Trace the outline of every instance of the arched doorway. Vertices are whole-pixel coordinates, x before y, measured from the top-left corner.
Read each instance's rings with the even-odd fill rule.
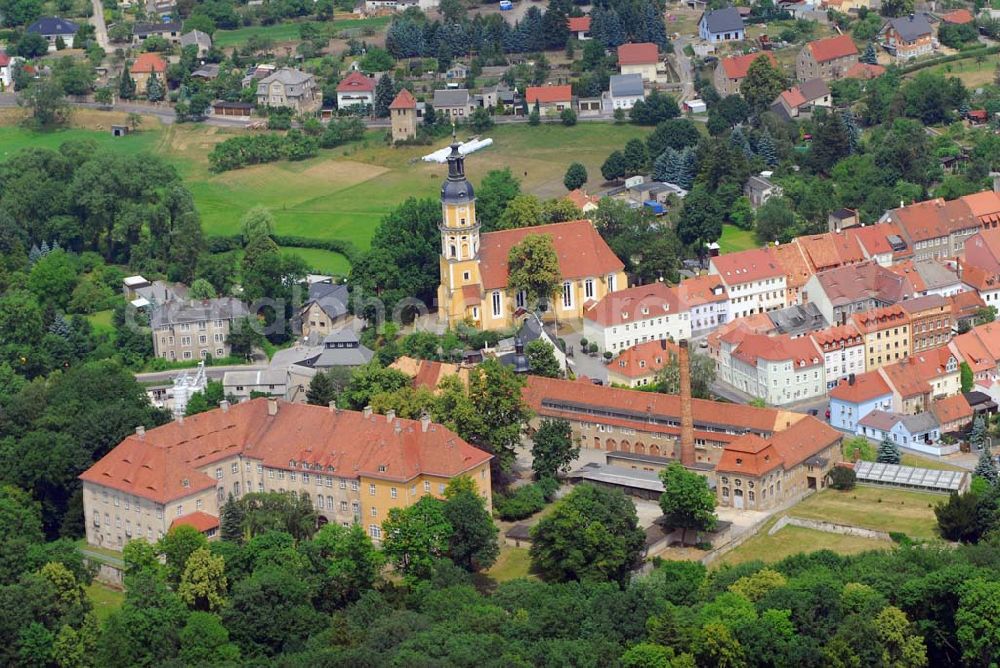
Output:
[[[599,437],[595,436],[593,440],[594,440],[593,447],[598,450],[602,450],[602,446],[601,441]]]
[[[649,449],[649,454],[653,456],[660,456],[660,449],[658,445],[656,444],[651,444],[650,448]]]
[[[741,511],[744,507],[744,503],[743,490],[738,488],[733,491],[733,507]]]
[[[609,451],[615,451],[617,448],[617,444],[615,440],[613,439],[607,439],[606,444],[606,449]]]
[[[641,442],[637,442],[635,445],[635,453],[644,455],[646,452],[645,445]]]
[[[317,527],[320,528],[324,526],[329,523],[329,522],[328,518],[324,515],[319,515],[317,519]]]
[[[623,452],[631,452],[631,447],[629,441],[625,440],[623,440],[619,446],[619,450]]]

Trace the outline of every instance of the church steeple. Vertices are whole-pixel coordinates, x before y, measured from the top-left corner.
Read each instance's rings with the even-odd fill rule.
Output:
[[[470,204],[474,199],[473,188],[466,178],[464,164],[464,157],[460,151],[460,143],[454,139],[451,148],[451,152],[447,158],[448,166],[448,177],[442,186],[441,193],[442,204],[449,205]]]

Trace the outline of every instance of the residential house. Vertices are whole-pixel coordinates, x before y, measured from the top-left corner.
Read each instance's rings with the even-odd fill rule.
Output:
[[[862,9],[868,10],[872,8],[870,0],[821,0],[819,5],[822,10],[827,10],[831,9],[845,14],[850,13],[856,14]]]
[[[956,294],[948,298],[951,303],[953,317],[956,323],[956,328],[960,331],[964,328],[972,326],[978,317],[981,309],[985,308],[986,305],[982,298],[975,292],[970,290]]]
[[[146,52],[139,55],[129,68],[130,74],[135,82],[136,92],[140,95],[147,95],[149,83],[154,76],[158,77],[163,90],[165,91],[167,83],[165,77],[167,63],[157,52]]]
[[[965,265],[977,267],[983,271],[993,274],[1000,274],[1000,229],[992,228],[979,231],[964,242]]]
[[[933,50],[932,27],[925,13],[912,13],[907,16],[888,19],[879,32],[879,37],[884,47],[893,54],[897,61],[902,61],[930,54]]]
[[[728,343],[732,348],[749,334],[775,334],[774,324],[767,313],[757,313],[728,321],[709,333],[706,338],[708,356],[716,362],[717,369],[723,365],[722,352],[723,344]],[[728,361],[724,364],[731,366]]]
[[[413,378],[412,386],[416,389],[424,388],[437,395],[441,393],[440,383],[446,378],[452,376],[457,376],[464,386],[468,388],[470,372],[473,366],[465,364],[454,364],[413,358],[403,355],[389,366]]]
[[[814,108],[819,107],[828,109],[832,107],[832,94],[825,81],[819,78],[815,78],[803,82],[781,93],[771,105],[771,110],[786,121],[790,121],[801,116],[811,114]]]
[[[81,475],[87,542],[92,546],[120,551],[131,538],[153,542],[163,537],[173,523],[188,520],[197,513],[208,515],[214,528],[226,499],[254,492],[290,492],[306,494],[313,504],[320,523],[363,524],[369,536],[378,543],[383,537],[381,525],[392,508],[406,508],[427,494],[441,499],[450,480],[466,475],[491,509],[490,468],[491,455],[475,448],[446,427],[427,420],[411,420],[373,414],[369,408],[361,412],[260,398],[231,406],[225,401],[219,408],[148,430],[141,426]]]
[[[139,309],[145,309],[156,308],[170,301],[183,301],[188,299],[188,288],[184,284],[174,283],[158,280],[151,282],[139,275],[123,278],[123,294],[132,307]]]
[[[656,374],[669,363],[672,357],[678,357],[678,345],[666,339],[659,339],[637,344],[623,351],[607,365],[608,382],[614,385],[620,385],[632,388],[642,387],[656,382]]]
[[[456,62],[451,65],[445,72],[445,78],[451,80],[464,80],[467,78],[471,68],[464,63]]]
[[[290,68],[281,68],[270,75],[260,80],[257,85],[257,107],[280,107],[289,108],[298,113],[312,113],[318,111],[322,103],[322,93],[316,82],[314,75]]]
[[[308,288],[308,297],[300,312],[301,329],[303,338],[320,340],[336,330],[341,328],[348,315],[348,304],[349,296],[346,284],[336,284],[320,282],[310,284]]]
[[[843,380],[863,374],[865,370],[864,340],[861,334],[852,323],[825,328],[809,335],[823,354],[824,358],[824,369],[828,389],[834,388]]]
[[[537,103],[541,115],[546,116],[559,115],[564,109],[572,109],[572,87],[568,85],[561,85],[557,86],[530,86],[525,89],[525,100],[531,110]]]
[[[908,260],[892,265],[889,270],[905,277],[912,287],[914,296],[937,295],[947,297],[957,294],[967,289],[959,275],[956,268],[958,264],[952,261],[946,262],[934,259]]]
[[[719,94],[723,97],[741,92],[740,86],[748,71],[751,64],[758,58],[764,57],[770,60],[773,67],[779,67],[777,60],[771,51],[765,51],[748,54],[721,58],[713,73],[713,84]]]
[[[911,353],[915,355],[926,350],[946,345],[951,338],[955,324],[950,303],[946,298],[939,295],[928,295],[903,301],[900,304],[909,315],[911,323]]]
[[[751,206],[755,209],[760,207],[772,197],[780,197],[783,193],[781,186],[773,183],[769,180],[770,172],[766,172],[758,176],[751,176],[744,185],[743,192],[749,198]]]
[[[859,421],[859,434],[877,442],[887,440],[902,447],[933,455],[947,454],[947,450],[944,451],[940,443],[941,431],[939,423],[933,413],[928,411],[913,415],[903,415],[898,413],[875,410]]]
[[[697,336],[713,330],[726,322],[729,310],[729,299],[725,284],[719,276],[707,274],[685,279],[676,287],[681,310],[686,308],[690,314],[690,323],[692,336]]]
[[[723,283],[729,296],[729,312],[726,319],[730,320],[754,314],[780,309],[786,305],[786,276],[770,250],[766,249],[754,249],[721,255],[710,259],[709,274],[719,276]]]
[[[915,260],[955,257],[963,253],[965,240],[978,232],[983,225],[966,200],[960,199],[945,201],[942,197],[890,210],[883,215],[879,222],[895,222],[913,251]]]
[[[678,341],[691,338],[690,314],[680,303],[677,287],[670,287],[661,282],[634,287],[607,294],[599,302],[584,304],[583,323],[583,333],[589,342],[597,344],[601,352],[609,351],[614,353],[651,340],[668,340]]]
[[[800,293],[800,303],[815,303],[826,320],[832,324],[844,324],[851,315],[869,311],[874,308],[892,305],[912,296],[914,290],[905,278],[873,262],[867,262],[839,267],[819,272],[809,279]]]
[[[935,400],[931,405],[930,410],[938,422],[942,434],[955,434],[964,433],[972,423],[973,417],[973,410],[965,396],[961,394]]]
[[[40,17],[26,28],[25,32],[39,34],[49,42],[48,50],[52,52],[57,50],[56,42],[61,39],[67,48],[73,47],[75,35],[79,29],[78,23],[57,17]]]
[[[987,394],[995,401],[1000,397],[1000,352],[1000,326],[996,323],[987,323],[975,327],[966,333],[955,336],[949,344],[949,348],[959,360],[969,366],[973,374],[974,389]]]
[[[609,93],[613,109],[631,109],[637,101],[644,99],[645,93],[642,76],[638,73],[610,75]]]
[[[859,79],[865,81],[871,80],[879,77],[886,73],[886,68],[881,65],[858,62],[853,65],[843,74],[843,78],[854,79]]]
[[[810,337],[793,338],[788,335],[773,336],[748,334],[734,346],[723,338],[722,357],[723,363],[718,371],[720,379],[752,397],[762,399],[770,405],[779,406],[825,395],[826,385],[823,355]]]
[[[219,358],[230,356],[228,337],[236,321],[246,317],[249,313],[245,305],[235,298],[226,297],[199,301],[170,300],[154,305],[150,317],[155,356],[170,361],[178,361],[204,359],[210,355]]]
[[[861,264],[867,260],[865,253],[857,239],[854,235],[835,233],[826,233],[817,235],[807,235],[796,237],[791,244],[801,248],[803,256],[807,259],[810,269],[810,274],[844,266]]]
[[[745,27],[743,19],[738,9],[734,7],[725,8],[704,12],[699,20],[698,27],[700,39],[710,43],[716,43],[730,41],[740,41],[745,39]]]
[[[467,89],[439,89],[434,91],[432,104],[436,114],[442,114],[446,119],[462,120],[471,116],[473,109],[473,101]]]
[[[133,29],[133,44],[138,45],[143,43],[150,37],[157,37],[163,39],[171,44],[179,44],[181,40],[182,30],[182,24],[179,22],[163,22],[161,23],[135,23]]]
[[[224,396],[235,399],[237,403],[249,400],[263,395],[287,399],[288,385],[288,371],[283,369],[264,369],[251,371],[227,371],[222,378]]]
[[[945,346],[940,349],[927,351],[895,363],[882,366],[879,370],[893,391],[893,410],[902,414],[915,414],[928,410],[932,399],[958,394],[960,389],[959,369],[957,359]]]
[[[862,313],[854,313],[851,317],[853,323],[864,337],[866,353],[865,369],[869,371],[905,358],[910,354],[909,316],[899,304],[868,310]]]
[[[584,190],[580,189],[576,189],[568,193],[563,199],[567,200],[574,204],[582,213],[587,214],[597,209],[600,202],[600,198],[596,196],[590,195]]]
[[[6,52],[0,51],[0,92],[13,90],[14,85],[13,76],[13,69],[17,60],[8,55]]]
[[[858,61],[858,51],[850,35],[845,34],[832,37],[816,40],[807,43],[798,54],[796,62],[796,77],[801,83],[816,78],[827,80],[838,79],[844,76]]]
[[[842,433],[813,418],[805,418],[766,439],[753,435],[746,435],[727,446],[715,470],[717,482],[716,488],[718,506],[763,511],[779,508],[791,500],[826,487],[828,473],[841,459]]]
[[[414,139],[417,135],[417,101],[410,92],[404,88],[397,95],[389,107],[392,139],[394,143]]]
[[[878,370],[868,372],[849,375],[847,379],[842,379],[828,393],[830,400],[830,424],[837,429],[853,434],[859,431],[858,422],[874,410],[892,411],[893,391]]]
[[[336,90],[337,98],[337,105],[340,110],[355,106],[366,105],[370,108],[374,105],[374,92],[376,83],[374,79],[365,75],[359,71],[352,71],[338,83]]]
[[[1000,308],[1000,273],[987,270],[971,264],[966,261],[959,264],[961,278],[963,285],[977,293],[986,305]]]
[[[192,30],[181,35],[180,42],[182,49],[194,45],[197,49],[197,57],[202,58],[208,54],[212,47],[212,40],[210,35],[199,30]]]
[[[853,227],[844,231],[846,236],[856,240],[866,258],[874,261],[884,267],[888,267],[895,262],[914,257],[912,251],[903,237],[901,232],[896,224],[891,222],[886,222],[874,225]]]
[[[313,354],[295,364],[303,367],[319,370],[324,370],[336,367],[344,367],[351,368],[367,364],[374,357],[374,352],[361,343],[357,333],[352,327],[344,326],[326,335],[322,340],[322,345],[317,354]]]
[[[191,78],[198,79],[205,81],[215,80],[219,76],[220,70],[220,65],[213,63],[205,63],[198,68],[191,72]]]
[[[657,81],[657,67],[660,61],[657,44],[651,43],[629,43],[620,45],[617,51],[620,74],[640,74],[643,81],[652,83]]]
[[[966,203],[983,228],[987,229],[996,228],[1000,225],[1000,174],[994,173],[993,178],[993,189],[964,196],[958,199]]]
[[[443,220],[441,226],[440,284],[438,290],[438,316],[446,322],[470,322],[480,329],[506,329],[512,327],[518,310],[534,310],[537,304],[528,304],[524,291],[512,295],[508,289],[509,270],[508,259],[511,248],[530,235],[544,235],[550,238],[559,263],[560,282],[557,295],[546,312],[546,316],[560,319],[582,319],[586,303],[599,301],[609,293],[628,287],[623,261],[618,259],[588,219],[481,234],[476,216],[474,191],[465,174],[464,159],[455,144],[448,158],[448,176],[441,189]]]
[[[590,32],[591,28],[591,16],[583,16],[581,17],[570,17],[567,19],[569,32],[571,36],[581,41],[588,40],[591,38]]]
[[[779,244],[771,247],[772,255],[784,272],[786,279],[786,302],[790,307],[798,304],[800,291],[814,273],[800,246],[794,243],[789,244]],[[772,313],[779,313],[782,311],[776,311]]]

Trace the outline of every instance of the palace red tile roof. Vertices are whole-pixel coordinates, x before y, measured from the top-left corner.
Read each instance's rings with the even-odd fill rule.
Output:
[[[138,56],[130,68],[130,72],[135,73],[161,73],[165,72],[167,68],[167,64],[159,54],[152,52],[145,52]]]
[[[753,334],[747,334],[732,353],[733,356],[753,366],[757,366],[758,360],[762,359],[773,362],[791,361],[795,367],[800,368],[819,364],[823,364],[823,356],[814,343],[809,337],[792,338],[788,335],[772,336]]]
[[[907,248],[902,251],[895,251],[889,241],[889,236],[895,236],[902,239],[902,234],[898,227],[892,222],[886,222],[868,226],[854,227],[844,231],[845,235],[854,238],[865,251],[871,256],[888,254],[898,259],[912,255],[912,249]]]
[[[893,364],[886,365],[881,368],[891,387],[904,399],[912,396],[930,394],[931,388],[927,377],[923,377],[921,366],[907,358]]]
[[[863,251],[856,237],[842,233],[823,233],[825,234],[803,236],[795,238],[794,245],[800,246],[814,271],[819,271],[844,265],[860,263],[866,259]]]
[[[801,288],[813,276],[813,271],[798,244],[790,243],[776,246],[770,249],[774,258],[785,274],[787,287],[793,289]]]
[[[172,529],[177,526],[190,526],[203,533],[220,526],[220,522],[219,518],[202,511],[196,511],[171,520],[170,528]]]
[[[728,286],[779,277],[784,275],[784,270],[777,262],[770,248],[752,249],[720,255],[711,259],[711,265],[715,267],[718,274]]]
[[[855,375],[853,385],[848,378],[840,380],[838,384],[828,392],[829,397],[850,403],[864,403],[891,394],[892,390],[886,381],[876,370]]]
[[[967,9],[961,8],[939,15],[942,22],[953,24],[964,24],[971,23],[975,20],[973,14]]]
[[[529,105],[533,105],[536,101],[540,104],[545,104],[570,101],[572,100],[572,87],[569,85],[560,85],[556,86],[530,86],[526,88],[525,95],[525,100]]]
[[[656,372],[667,364],[671,356],[679,356],[679,345],[664,339],[637,344],[620,353],[608,366],[609,373],[628,378],[636,378],[646,376]]]
[[[404,88],[399,92],[390,105],[389,109],[415,109],[417,105],[416,100],[409,90]]]
[[[591,16],[583,16],[581,17],[568,17],[568,28],[570,32],[588,32],[591,28]]]
[[[585,310],[583,319],[592,321],[603,327],[607,327],[652,318],[673,315],[681,312],[676,289],[659,282],[630,288],[608,294],[602,299]]]
[[[625,265],[617,258],[589,220],[578,220],[559,223],[485,233],[481,235],[480,266],[483,286],[486,290],[506,288],[509,274],[508,257],[511,248],[530,235],[546,235],[551,238],[559,262],[560,274],[564,279],[600,278],[622,271]]]
[[[969,208],[974,216],[978,218],[981,223],[996,223],[1000,222],[1000,194],[992,190],[987,190],[980,192],[964,196],[960,198]]]
[[[806,45],[810,50],[817,63],[821,63],[840,58],[857,55],[858,51],[851,37],[845,34],[810,42]]]
[[[768,58],[774,67],[779,67],[778,63],[772,52],[768,51],[744,55],[722,58],[721,65],[728,79],[741,79],[745,78],[751,64],[759,57],[764,57]]]
[[[962,291],[947,298],[951,301],[952,313],[955,318],[970,317],[976,314],[979,309],[984,308],[986,304],[978,293],[974,291]]]
[[[215,463],[240,454],[271,468],[287,469],[309,465],[315,470],[337,471],[340,476],[356,478],[361,475],[405,482],[422,473],[451,478],[490,460],[493,456],[473,447],[445,427],[433,424],[424,432],[420,420],[389,419],[384,416],[294,403],[278,402],[276,415],[269,415],[268,399],[259,398],[224,409],[216,409],[148,430],[144,435],[131,435],[79,477],[83,480],[163,503],[215,487],[215,479],[202,470]]]
[[[658,63],[659,58],[657,45],[653,43],[631,43],[620,45],[617,50],[619,65],[645,65]]]
[[[862,333],[866,334],[909,324],[909,316],[902,307],[898,304],[874,309],[860,313],[852,314],[852,321]]]
[[[850,67],[844,74],[844,78],[860,79],[867,80],[874,79],[885,74],[886,68],[882,65],[857,62]]]
[[[909,237],[913,242],[934,239],[947,236],[954,231],[978,227],[979,223],[970,206],[962,199],[946,201],[941,198],[923,201],[889,211],[889,215]]]
[[[968,364],[973,374],[997,369],[997,361],[978,334],[977,328],[954,337],[950,343],[950,347],[955,350],[963,361]]]
[[[337,92],[374,92],[375,86],[375,80],[365,75],[358,71],[351,71],[345,78],[341,80],[336,89]]]

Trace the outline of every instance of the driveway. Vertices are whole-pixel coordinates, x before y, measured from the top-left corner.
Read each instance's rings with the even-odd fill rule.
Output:
[[[106,53],[110,52],[108,33],[103,13],[104,9],[101,0],[91,0],[93,11],[91,21],[95,28],[96,38],[98,44]]]
[[[607,369],[602,356],[598,355],[593,357],[581,351],[580,341],[582,337],[582,332],[573,332],[560,335],[574,351],[574,356],[568,359],[576,377],[584,376],[607,383],[608,379]]]

